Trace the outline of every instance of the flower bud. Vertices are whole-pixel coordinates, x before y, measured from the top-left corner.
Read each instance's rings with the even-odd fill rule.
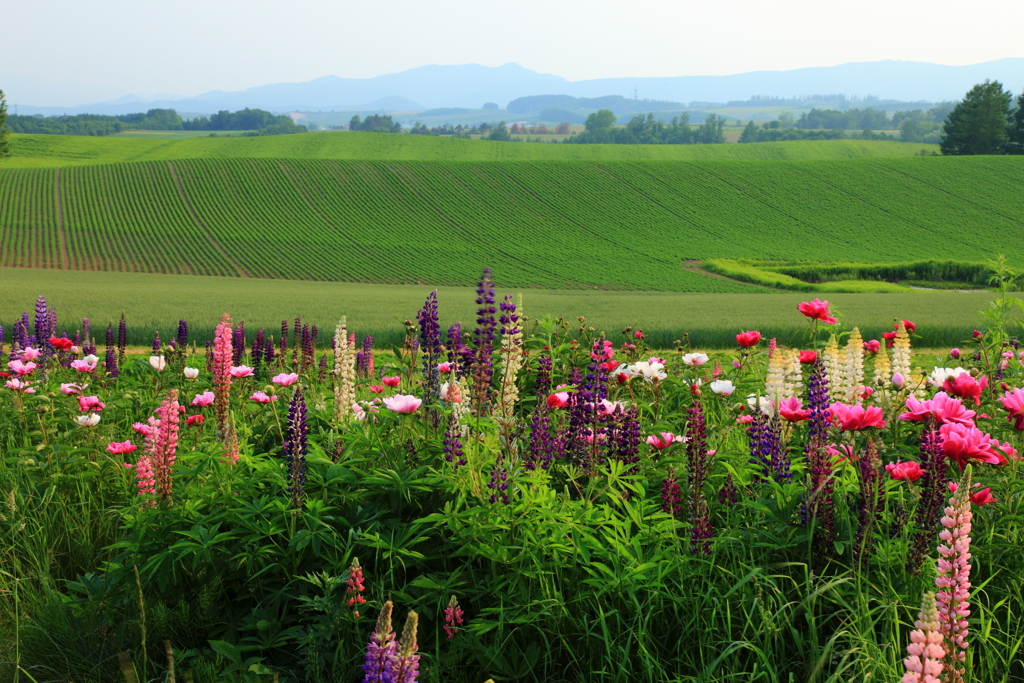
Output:
[[[892,383],[897,390],[901,390],[904,388],[906,381],[904,377],[901,373],[898,372],[893,375],[892,379]]]

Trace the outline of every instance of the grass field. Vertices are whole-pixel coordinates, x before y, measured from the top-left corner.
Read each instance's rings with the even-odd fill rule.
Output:
[[[172,337],[179,317],[189,321],[197,338],[209,339],[221,313],[229,312],[252,333],[259,328],[278,331],[281,320],[298,317],[321,328],[323,341],[342,314],[347,316],[351,330],[391,343],[401,340],[403,320],[413,318],[432,287],[418,285],[384,285],[88,272],[58,272],[28,269],[0,269],[0,323],[7,331],[20,313],[33,310],[35,298],[41,294],[57,309],[62,326],[72,333],[81,318],[90,315],[95,332],[125,311],[133,344],[147,344],[157,330],[165,340]],[[807,325],[795,306],[808,297],[799,293],[771,294],[705,294],[650,292],[593,292],[534,289],[521,290],[499,286],[498,294],[521,293],[528,317],[564,316],[575,329],[577,316],[615,340],[628,324],[645,330],[650,344],[663,349],[688,332],[693,344],[704,347],[733,347],[735,333],[752,327],[786,342],[798,343]],[[836,294],[828,297],[847,325],[859,325],[867,340],[891,329],[893,319],[909,319],[918,323],[918,344],[935,347],[960,343],[980,324],[978,313],[993,298],[991,293],[921,292],[910,294]],[[441,323],[446,326],[460,319],[470,327],[475,317],[475,293],[472,287],[439,287]],[[495,273],[500,284],[502,273],[500,266]]]
[[[832,141],[802,141],[737,145],[571,145],[509,143],[422,136],[367,133],[322,132],[314,134],[269,136],[255,138],[189,137],[107,138],[47,135],[11,135],[13,157],[0,162],[0,168],[54,168],[74,165],[116,163],[130,161],[235,157],[464,161],[510,160],[699,160],[710,159],[764,160],[840,159],[870,157],[901,157],[918,155],[923,151],[930,154],[935,145],[846,140]]]
[[[494,266],[500,281],[511,286],[726,292],[754,292],[756,287],[683,270],[683,259],[738,258],[873,262],[938,258],[985,261],[1001,251],[1015,262],[1024,257],[1024,243],[1014,238],[1024,227],[1024,163],[1017,157],[924,158],[762,163],[754,162],[435,162],[238,159],[168,161],[100,166],[0,171],[0,266],[385,283],[471,285],[484,265]]]

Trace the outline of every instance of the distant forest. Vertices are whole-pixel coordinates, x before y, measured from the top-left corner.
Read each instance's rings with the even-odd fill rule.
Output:
[[[307,127],[296,125],[288,115],[276,115],[263,110],[247,108],[236,112],[222,111],[209,117],[200,117],[184,121],[174,109],[152,109],[145,113],[130,114],[115,116],[86,114],[45,117],[41,115],[9,115],[8,126],[13,133],[97,136],[104,136],[134,130],[167,131],[247,131],[247,135],[257,136],[307,132]]]

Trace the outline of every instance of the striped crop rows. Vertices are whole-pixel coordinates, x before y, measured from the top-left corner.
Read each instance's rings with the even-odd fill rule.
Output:
[[[1024,163],[1012,156],[788,162],[695,162],[554,161],[538,162],[354,161],[311,159],[200,159],[0,171],[0,266],[382,283],[466,284],[474,281],[483,265],[492,265],[507,285],[690,291],[750,291],[746,286],[682,270],[683,259],[742,258],[872,262],[936,258],[985,260],[1000,252],[1017,261],[1024,253]]]

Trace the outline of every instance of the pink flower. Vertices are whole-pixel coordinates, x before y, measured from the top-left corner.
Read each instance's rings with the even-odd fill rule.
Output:
[[[880,408],[873,406],[865,408],[859,403],[852,406],[837,402],[830,405],[830,410],[833,420],[838,423],[842,431],[858,431],[869,428],[884,428],[887,424],[883,419],[883,414]]]
[[[248,377],[253,375],[253,368],[242,365],[240,366],[231,366],[229,370],[231,377],[236,378],[241,378]]]
[[[461,403],[461,396],[457,382],[446,382],[441,386],[440,397],[443,401],[454,403],[458,402]]]
[[[873,355],[878,353],[881,347],[880,341],[876,340],[872,340],[863,342],[863,346],[864,350]]]
[[[202,425],[205,419],[203,415],[199,414],[187,416],[186,425],[189,426]]]
[[[991,495],[991,488],[984,488],[972,494],[970,498],[971,502],[976,505],[983,505],[998,502],[998,500]]]
[[[998,399],[1009,414],[1007,419],[1014,423],[1015,428],[1019,431],[1024,430],[1024,390],[1015,387],[1013,390],[1006,393]]]
[[[108,444],[107,449],[110,454],[128,454],[133,452],[138,448],[129,440],[124,442],[112,442]]]
[[[60,386],[60,391],[67,395],[81,394],[82,386],[72,383],[62,383]]]
[[[416,411],[422,403],[422,400],[412,395],[407,395],[397,394],[394,396],[385,398],[383,402],[388,409],[401,414],[410,414]]]
[[[8,362],[8,367],[18,375],[23,376],[31,373],[37,366],[37,364],[32,362],[25,362],[18,360]]]
[[[646,443],[658,450],[664,450],[673,444],[677,439],[673,433],[669,432],[663,432],[659,435],[651,435],[646,438]]]
[[[27,394],[36,393],[36,389],[31,387],[31,382],[22,380],[18,378],[12,378],[5,383],[6,387],[14,391]]]
[[[262,391],[258,391],[253,394],[250,398],[250,400],[263,404],[268,404],[273,401],[277,401],[279,396],[273,395],[269,395]]]
[[[961,470],[965,469],[967,462],[971,460],[992,464],[1001,464],[1001,458],[992,449],[990,436],[981,432],[976,427],[954,423],[950,423],[940,426],[941,446],[946,456],[957,463]]]
[[[371,393],[381,393],[384,391],[385,387],[382,385],[370,385],[369,389]]]
[[[928,416],[932,416],[940,424],[954,423],[966,425],[973,425],[973,419],[976,415],[975,411],[966,409],[961,401],[951,397],[944,392],[939,392],[932,399],[920,401],[911,395],[906,400],[906,407],[910,410],[899,415],[898,419],[906,421],[924,421]]]
[[[382,377],[382,381],[385,386],[390,387],[398,387],[401,380],[400,376],[394,376],[390,377]]]
[[[830,314],[828,301],[822,301],[817,298],[810,302],[803,302],[798,305],[798,311],[810,319],[820,320],[828,324],[833,324],[837,323],[837,319]]]
[[[827,454],[833,458],[833,468],[843,463],[855,460],[852,446],[843,444],[839,445],[833,443],[827,446]]]
[[[1008,462],[1007,458],[1020,459],[1017,455],[1018,451],[1012,447],[1009,443],[1000,443],[998,439],[993,438],[989,441],[990,445],[994,450],[995,455],[1000,459],[1000,465],[1005,464]]]
[[[600,363],[600,367],[604,372],[609,373],[613,371],[619,366],[619,362],[613,359],[605,362]]]
[[[798,397],[791,397],[779,402],[778,407],[778,412],[781,417],[789,422],[798,422],[809,419],[811,410],[803,408],[802,403]]]
[[[625,406],[620,402],[612,402],[606,399],[602,399],[600,403],[597,407],[597,414],[609,416],[614,414],[617,408],[621,412],[625,410]]]
[[[41,355],[41,351],[36,348],[32,347],[26,347],[21,353],[20,360],[27,362],[33,361]]]
[[[906,381],[905,377],[901,373],[897,372],[892,375],[892,383],[894,387],[898,390],[902,390],[904,388]]]
[[[211,405],[215,399],[215,395],[213,391],[209,391],[198,394],[196,394],[190,405],[202,408]]]
[[[898,460],[894,463],[888,463],[885,467],[891,478],[895,480],[906,481],[915,481],[921,477],[924,473],[919,464],[915,461],[900,461]]]
[[[437,368],[440,373],[447,373],[452,371],[454,364],[450,362],[443,362],[438,364]]]
[[[755,346],[761,341],[761,333],[757,331],[745,331],[736,335],[736,340],[739,346],[746,348]]]
[[[736,420],[736,424],[748,424],[753,422],[754,420],[753,416],[749,414],[744,414],[739,416],[738,416]]]
[[[71,367],[79,372],[92,372],[96,367],[97,363],[90,363],[84,360],[75,360],[70,363]]]
[[[954,348],[949,351],[951,357],[955,359],[959,359],[961,355],[961,352],[959,348]]]
[[[951,394],[965,398],[970,398],[974,400],[975,405],[980,405],[980,397],[981,393],[988,385],[988,379],[985,375],[977,382],[969,373],[964,372],[957,375],[955,379],[951,378],[947,379],[943,385],[943,389]]]
[[[298,380],[298,373],[282,373],[271,378],[272,382],[283,387],[292,385]]]
[[[549,395],[547,399],[547,404],[549,408],[559,409],[568,407],[569,396],[569,392],[557,392]]]
[[[79,399],[80,411],[94,411],[98,412],[103,410],[105,407],[105,403],[101,401],[95,396],[81,396]]]
[[[153,430],[153,426],[149,424],[137,422],[132,425],[133,430],[145,437],[150,435]]]
[[[802,364],[812,364],[816,362],[817,358],[817,353],[812,350],[799,351],[799,362]]]
[[[908,320],[902,320],[904,327],[908,334],[912,334],[916,332],[916,324]],[[894,329],[898,331],[899,327],[899,322],[894,322]]]

